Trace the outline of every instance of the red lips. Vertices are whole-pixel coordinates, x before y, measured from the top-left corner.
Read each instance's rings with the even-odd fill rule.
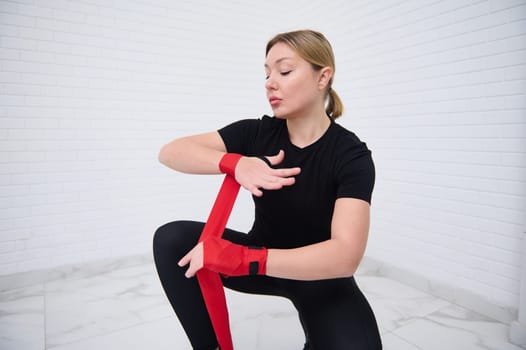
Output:
[[[271,106],[276,106],[280,104],[282,100],[279,98],[274,96],[270,96],[269,99],[269,103],[270,101]]]

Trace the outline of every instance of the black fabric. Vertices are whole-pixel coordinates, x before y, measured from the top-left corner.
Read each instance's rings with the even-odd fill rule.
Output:
[[[265,116],[260,119],[250,119],[238,121],[218,130],[229,152],[258,157],[275,155],[281,150],[285,150],[285,160],[274,168],[300,167],[302,171],[296,178],[295,184],[277,191],[273,190],[264,191],[263,197],[254,197],[255,207],[255,220],[251,231],[257,238],[259,244],[271,248],[293,248],[308,245],[329,239],[334,204],[337,198],[348,197],[361,199],[370,203],[375,179],[375,169],[370,150],[355,134],[331,120],[330,126],[322,137],[308,147],[300,148],[290,142],[286,120]]]
[[[366,145],[353,133],[331,120],[330,127],[320,139],[305,148],[298,148],[289,141],[286,121],[266,116],[262,118],[236,122],[218,130],[229,152],[259,157],[276,155],[281,149],[285,151],[285,160],[275,168],[300,166],[302,171],[296,178],[296,184],[274,191],[264,191],[263,197],[254,197],[255,207],[255,220],[252,228],[247,234],[226,229],[222,237],[235,243],[250,246],[264,246],[268,248],[294,248],[319,242],[329,239],[334,204],[337,198],[348,197],[361,199],[370,203],[375,179],[375,171],[371,154]],[[382,348],[379,332],[373,312],[353,278],[332,279],[315,281],[298,281],[259,275],[223,278],[224,286],[241,292],[280,296],[290,299],[298,311],[298,316],[306,336],[305,349],[314,350],[377,350]],[[198,241],[204,224],[190,221],[177,221],[162,226],[156,231],[153,244],[155,263],[164,289],[194,349],[205,350],[216,348],[217,343],[196,277],[188,279],[183,275],[188,267],[181,268],[176,264]]]
[[[259,270],[259,262],[254,261],[249,263],[249,275],[257,275],[257,274]]]
[[[298,281],[257,275],[253,276],[231,277],[223,279],[224,286],[240,292],[280,296],[288,298],[297,309],[300,321],[306,335],[305,349],[314,350],[380,350],[382,346],[374,314],[353,278],[346,278],[315,281]],[[184,276],[187,267],[181,268],[176,264],[197,242],[205,223],[186,221],[177,221],[161,226],[155,233],[153,247],[156,267],[167,296],[183,326],[194,349],[209,350],[217,348],[217,342],[196,277],[189,279]],[[222,238],[248,246],[256,244],[253,234],[247,234],[227,229]]]

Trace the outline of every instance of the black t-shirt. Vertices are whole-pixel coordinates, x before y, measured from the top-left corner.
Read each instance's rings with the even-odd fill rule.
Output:
[[[238,121],[218,130],[226,146],[228,152],[241,154],[247,156],[262,156],[275,155],[282,149],[285,153],[285,160],[274,168],[301,167],[301,173],[295,177],[295,184],[278,190],[265,190],[262,197],[253,197],[255,205],[255,221],[250,232],[257,243],[270,248],[296,248],[330,239],[331,221],[336,198],[347,197],[362,199],[370,203],[375,179],[375,170],[370,150],[355,134],[332,121],[326,132],[314,143],[302,149],[290,143],[286,121],[274,117],[264,116],[260,119],[250,119]]]

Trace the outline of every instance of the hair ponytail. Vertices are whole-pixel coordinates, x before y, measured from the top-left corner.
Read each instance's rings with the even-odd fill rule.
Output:
[[[343,114],[343,108],[344,110],[343,104],[340,98],[336,92],[332,87],[330,87],[328,93],[328,103],[326,108],[326,112],[328,116],[329,116],[333,119],[335,119],[339,117]]]

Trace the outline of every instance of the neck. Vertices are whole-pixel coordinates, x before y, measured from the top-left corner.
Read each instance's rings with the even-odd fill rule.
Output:
[[[290,141],[296,146],[302,148],[306,147],[318,140],[323,135],[330,125],[331,122],[324,109],[323,112],[295,118],[287,119],[287,125]]]

